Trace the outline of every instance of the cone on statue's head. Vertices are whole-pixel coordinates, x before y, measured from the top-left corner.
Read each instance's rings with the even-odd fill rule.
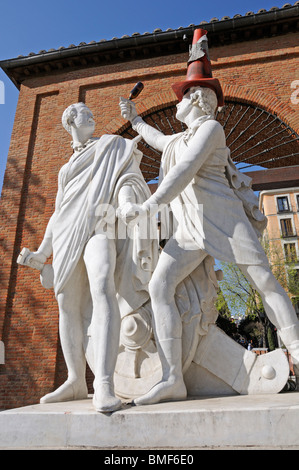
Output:
[[[191,87],[201,86],[202,87],[207,87],[213,90],[216,94],[218,101],[218,106],[220,107],[224,106],[224,98],[222,89],[219,80],[212,76],[211,64],[209,59],[208,48],[207,31],[203,29],[196,29],[194,32],[192,45],[190,48],[190,55],[188,63],[186,80],[184,81],[175,83],[172,87],[180,102],[185,94]]]

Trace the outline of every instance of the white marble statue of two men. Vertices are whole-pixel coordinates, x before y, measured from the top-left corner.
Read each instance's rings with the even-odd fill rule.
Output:
[[[136,142],[127,140],[117,135],[104,135],[98,139],[92,139],[95,125],[92,113],[84,103],[78,103],[68,107],[62,115],[63,126],[72,135],[74,152],[69,161],[60,169],[55,210],[48,224],[43,241],[37,251],[30,255],[31,259],[44,263],[53,252],[54,289],[59,308],[59,329],[62,348],[68,371],[68,380],[56,390],[42,397],[41,403],[55,402],[87,398],[87,389],[85,376],[86,364],[86,346],[88,337],[92,343],[93,371],[95,376],[93,404],[96,410],[104,412],[114,411],[121,406],[121,401],[114,395],[113,378],[118,351],[121,315],[125,315],[142,305],[148,298],[147,288],[158,253],[155,237],[143,237],[138,240],[138,232],[128,234],[115,214],[118,207],[128,202],[143,202],[151,195],[139,168],[142,153],[138,151]]]
[[[135,404],[149,404],[167,400],[185,399],[186,394],[181,365],[181,346],[182,324],[174,299],[176,287],[189,274],[209,255],[216,259],[237,264],[248,280],[260,294],[267,314],[270,320],[276,327],[283,342],[291,354],[295,364],[299,364],[299,324],[293,307],[286,293],[272,274],[267,258],[258,238],[256,227],[246,212],[242,201],[229,183],[228,174],[235,170],[230,159],[223,128],[215,119],[215,111],[217,107],[217,99],[215,91],[207,87],[195,86],[186,90],[182,100],[178,103],[176,118],[187,125],[187,131],[171,136],[167,136],[149,125],[138,116],[133,102],[121,97],[120,105],[122,114],[131,121],[133,127],[149,145],[162,152],[161,171],[162,179],[156,192],[142,205],[128,204],[122,208],[122,216],[134,220],[139,212],[139,219],[160,208],[169,205],[178,224],[175,234],[167,243],[162,252],[149,285],[149,289],[152,305],[154,330],[163,373],[162,381],[156,385],[145,395],[135,400]],[[199,204],[204,211],[194,224],[194,210]],[[235,171],[235,177],[241,176]]]

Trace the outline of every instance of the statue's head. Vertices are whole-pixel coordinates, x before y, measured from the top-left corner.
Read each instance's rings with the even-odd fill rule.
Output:
[[[83,103],[79,102],[80,103],[73,104],[66,108],[62,116],[62,123],[67,132],[73,135],[73,128],[86,134],[90,137],[94,133],[95,124],[91,110]]]
[[[191,89],[190,98],[192,103],[199,106],[206,115],[212,115],[214,116],[216,111],[218,102],[216,94],[212,89],[205,87],[195,87]]]
[[[201,115],[212,115],[214,118],[218,102],[216,94],[212,89],[206,87],[202,87],[196,86],[188,89],[185,93],[182,100],[177,104],[177,112],[176,116],[180,121],[185,122],[186,117],[193,111],[196,106]]]

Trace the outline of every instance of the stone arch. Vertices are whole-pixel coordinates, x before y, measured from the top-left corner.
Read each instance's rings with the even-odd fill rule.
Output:
[[[264,92],[248,87],[236,85],[225,85],[222,86],[226,100],[235,100],[253,105],[254,106],[258,106],[272,114],[279,117],[282,121],[292,128],[299,135],[299,127],[298,112],[294,108],[278,99],[274,96]],[[291,95],[291,89],[290,91],[290,97]]]
[[[229,85],[225,85],[224,90],[226,101],[222,111],[217,114],[217,118],[223,126],[226,133],[227,143],[231,150],[232,158],[240,169],[256,166],[270,168],[295,165],[298,158],[298,134],[292,125],[294,110],[289,106],[272,97],[265,93],[253,90],[248,87]],[[175,119],[175,107],[177,100],[173,92],[169,91],[140,100],[137,105],[137,110],[144,120],[166,134],[172,134],[184,131],[186,127]],[[147,182],[158,178],[161,154],[149,146],[142,140],[138,146],[143,154],[141,168]],[[111,121],[109,131],[131,139],[137,135],[128,122],[124,123],[123,119]]]
[[[232,157],[236,164],[243,164],[244,169],[257,165],[266,168],[278,167],[295,165],[298,159],[298,137],[299,130],[296,122],[294,109],[269,94],[243,86],[231,85],[224,85],[225,105],[217,117],[225,129],[228,145],[231,150]],[[178,100],[171,89],[170,91],[152,95],[144,99],[139,99],[136,106],[138,112],[149,124],[154,125],[168,135],[185,130],[185,126],[175,119],[175,106]],[[161,154],[141,140],[139,147],[143,154],[141,168],[147,182],[158,178]],[[129,123],[120,118],[111,121],[105,131],[123,136],[130,139],[137,135]],[[244,119],[245,114],[249,118],[248,122]],[[244,129],[247,122],[248,130]],[[241,149],[238,155],[237,149]]]

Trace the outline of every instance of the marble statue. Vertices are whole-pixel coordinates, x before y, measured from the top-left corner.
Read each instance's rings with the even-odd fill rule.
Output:
[[[215,393],[278,393],[285,385],[289,372],[288,362],[281,349],[260,357],[244,349],[215,326],[218,313],[215,306],[221,273],[215,270],[215,259],[236,263],[261,296],[269,319],[276,327],[295,364],[299,364],[299,325],[289,298],[271,273],[267,259],[259,240],[266,223],[248,177],[238,171],[231,160],[223,129],[215,119],[216,108],[224,105],[221,84],[212,75],[209,61],[206,30],[195,30],[185,81],[174,84],[173,88],[179,100],[176,117],[187,125],[187,131],[168,137],[150,126],[138,115],[132,99],[120,98],[121,115],[129,120],[139,135],[131,141],[116,135],[106,135],[93,139],[95,124],[91,110],[83,103],[72,104],[63,112],[62,124],[72,137],[73,154],[59,172],[55,209],[39,248],[35,251],[24,248],[17,259],[19,263],[39,270],[41,283],[46,288],[53,288],[59,308],[59,334],[68,373],[67,381],[40,399],[42,404],[87,398],[86,374],[86,362],[94,373],[93,405],[98,412],[113,412],[120,408],[123,400],[139,405],[171,400],[184,400],[188,394]],[[152,196],[140,170],[141,154],[136,145],[141,138],[162,153],[159,187]],[[159,254],[157,212],[161,218],[161,229],[167,232],[167,242]],[[46,262],[52,255],[52,263]]]
[[[104,135],[98,139],[92,138],[95,127],[92,111],[84,104],[78,103],[68,107],[63,114],[62,123],[73,139],[72,145],[74,152],[69,161],[60,169],[55,210],[48,224],[42,243],[34,253],[24,249],[18,262],[40,269],[42,284],[49,288],[52,281],[59,308],[59,325],[61,344],[68,372],[68,380],[56,390],[41,398],[41,403],[47,403],[87,398],[87,389],[85,375],[87,355],[92,341],[92,353],[91,366],[95,376],[93,403],[96,410],[104,412],[116,411],[121,405],[121,401],[114,393],[113,376],[118,353],[121,316],[135,310],[148,299],[148,284],[158,256],[156,235],[140,237],[134,226],[129,234],[128,229],[115,215],[117,207],[126,203],[141,203],[149,197],[150,193],[139,168],[141,156],[136,143],[115,135]],[[52,266],[43,263],[53,254]]]
[[[299,364],[299,324],[290,300],[271,272],[267,258],[258,238],[265,225],[265,217],[259,211],[249,186],[249,179],[237,171],[232,162],[222,126],[215,119],[215,110],[224,104],[219,82],[211,76],[207,54],[206,41],[202,41],[205,31],[196,29],[192,47],[192,59],[188,66],[187,79],[174,85],[173,88],[180,100],[177,106],[176,118],[186,124],[187,131],[169,137],[149,125],[136,113],[135,103],[122,97],[120,103],[122,115],[131,121],[133,129],[151,146],[162,152],[161,177],[157,191],[142,204],[126,203],[118,214],[126,221],[138,221],[170,206],[176,223],[173,234],[164,247],[149,284],[149,290],[153,315],[153,326],[162,369],[162,380],[146,393],[135,399],[135,404],[151,404],[167,400],[181,400],[186,398],[187,392],[182,370],[182,323],[175,299],[177,285],[209,257],[237,264],[248,280],[260,294],[269,319],[275,325],[284,344],[291,354],[295,364]],[[266,367],[264,375],[270,375]]]

